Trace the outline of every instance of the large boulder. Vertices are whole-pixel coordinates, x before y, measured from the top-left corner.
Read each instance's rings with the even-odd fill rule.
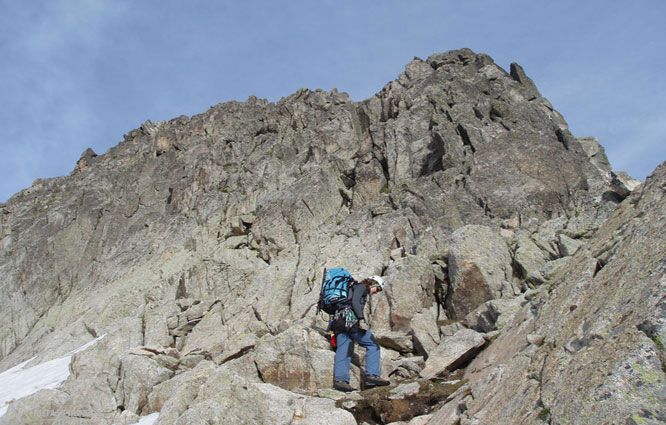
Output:
[[[512,278],[511,255],[506,244],[499,234],[485,226],[469,225],[456,230],[452,235],[449,256],[449,272],[450,290],[447,300],[447,310],[454,319],[464,318],[467,314],[486,301],[503,296],[515,296],[520,290],[512,284]]]
[[[430,307],[435,301],[434,294],[435,278],[429,259],[420,256],[412,255],[400,259],[389,266],[386,272],[387,291],[390,307],[390,322],[393,329],[406,331],[410,330],[410,322],[416,315],[426,308]]]
[[[425,378],[432,378],[444,375],[454,370],[463,366],[474,358],[485,345],[486,342],[482,335],[475,331],[470,329],[464,329],[457,332],[452,337],[445,337],[437,348],[431,354],[426,362],[425,367],[419,374]]]
[[[634,179],[625,172],[620,171],[618,172],[612,172],[611,175],[612,178],[611,183],[611,187],[620,197],[624,199],[635,190],[641,186],[642,182],[638,180]]]
[[[276,335],[266,335],[257,344],[255,354],[255,362],[259,373],[263,381],[290,390],[301,392],[312,392],[319,388],[326,388],[332,386],[333,380],[333,360],[334,354],[325,338],[316,331],[299,326],[293,326],[285,331]]]
[[[433,308],[425,310],[414,317],[411,322],[411,326],[414,343],[414,347],[417,352],[424,357],[428,357],[431,352],[436,349],[440,342],[440,331],[437,324],[437,318]]]
[[[414,348],[413,340],[411,335],[397,332],[384,332],[380,331],[378,332],[373,332],[373,336],[377,343],[383,347],[387,347],[402,353],[411,353]]]

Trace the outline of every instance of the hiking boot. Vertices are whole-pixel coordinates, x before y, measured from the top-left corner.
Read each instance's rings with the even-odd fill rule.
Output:
[[[374,375],[367,375],[365,381],[365,386],[367,387],[384,386],[390,385],[390,381],[382,379],[380,376]]]
[[[335,381],[334,384],[334,389],[339,391],[346,392],[351,392],[357,390],[351,386],[348,382],[342,381]]]

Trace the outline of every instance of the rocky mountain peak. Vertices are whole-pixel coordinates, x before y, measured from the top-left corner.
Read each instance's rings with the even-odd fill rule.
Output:
[[[400,75],[371,98],[354,103],[345,92],[302,89],[274,103],[253,97],[244,102],[223,102],[198,115],[142,125],[102,155],[86,150],[69,176],[37,181],[0,207],[0,277],[6,296],[0,302],[0,371],[30,360],[24,367],[71,355],[70,374],[58,389],[46,389],[9,403],[0,423],[36,423],[22,418],[48,404],[50,413],[38,423],[69,423],[73,411],[86,423],[136,423],[140,416],[160,413],[156,423],[385,423],[411,420],[415,423],[590,423],[662,420],[664,400],[664,277],[664,165],[643,184],[612,170],[597,139],[573,137],[564,120],[517,63],[503,71],[489,56],[462,49],[411,61]],[[333,352],[325,336],[326,318],[314,312],[324,267],[345,266],[356,277],[384,275],[390,287],[371,301],[367,320],[382,348],[382,372],[395,383],[385,392],[362,392],[347,398],[332,389]],[[363,355],[353,359],[352,385],[361,385]],[[93,339],[98,342],[82,351],[70,353]]]

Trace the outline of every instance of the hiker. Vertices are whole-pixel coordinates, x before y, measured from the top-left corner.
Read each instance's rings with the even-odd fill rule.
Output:
[[[365,386],[369,387],[390,385],[389,381],[381,378],[380,363],[380,348],[369,329],[361,329],[360,322],[365,320],[363,312],[368,296],[373,295],[383,290],[386,285],[380,276],[371,276],[352,286],[349,301],[342,304],[340,308],[350,307],[356,318],[355,324],[347,332],[336,332],[336,339],[337,347],[335,352],[334,373],[334,389],[341,391],[348,392],[356,390],[350,384],[350,368],[355,342],[366,349],[366,373]]]

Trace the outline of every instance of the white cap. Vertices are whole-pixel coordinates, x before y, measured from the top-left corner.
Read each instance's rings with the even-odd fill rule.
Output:
[[[385,287],[385,283],[383,279],[379,276],[375,275],[371,276],[368,278],[371,279],[375,281],[378,285],[382,291],[383,291]]]

